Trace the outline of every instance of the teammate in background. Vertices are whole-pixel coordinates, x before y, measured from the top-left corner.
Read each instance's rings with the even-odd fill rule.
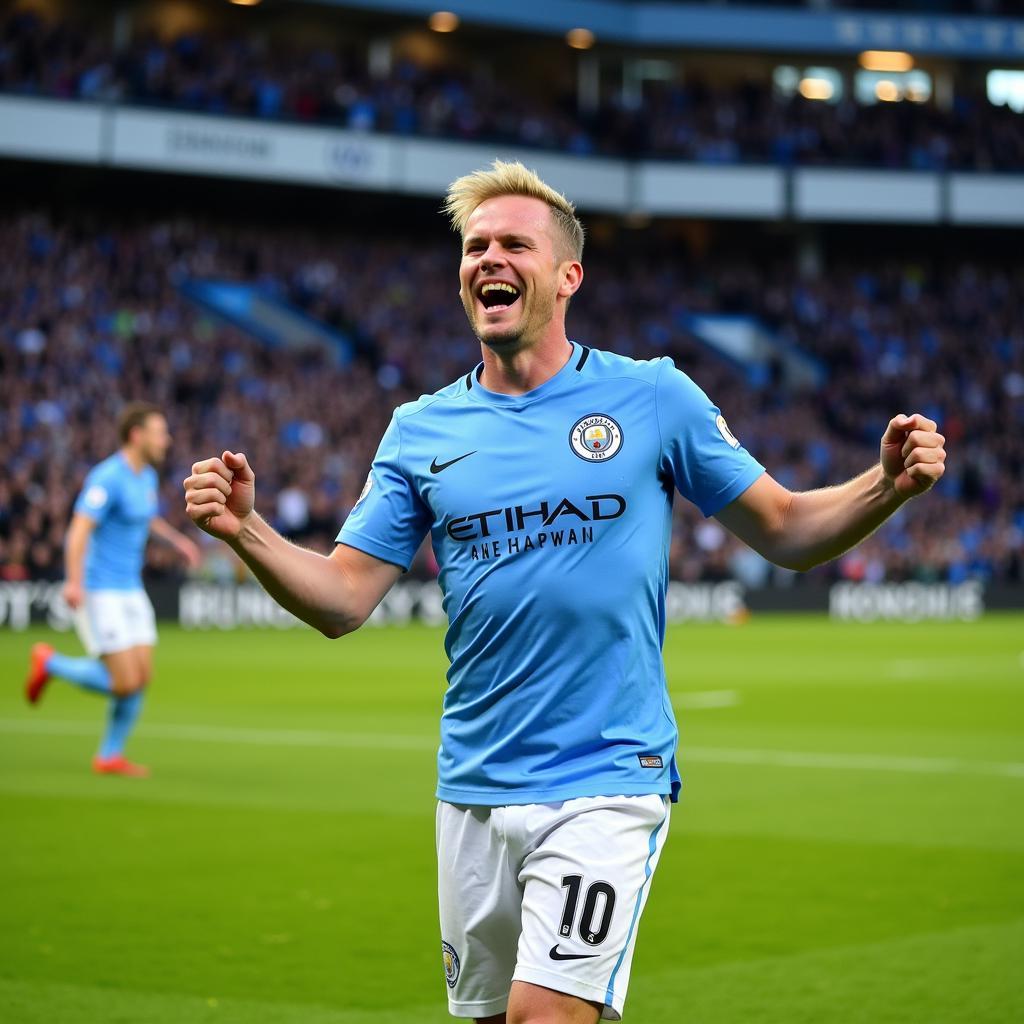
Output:
[[[152,649],[156,641],[154,611],[140,579],[149,531],[176,547],[190,568],[200,564],[200,551],[196,544],[157,515],[158,479],[155,467],[161,466],[171,441],[165,418],[156,405],[135,401],[124,408],[119,421],[120,450],[90,470],[76,503],[65,543],[66,580],[62,594],[73,612],[76,628],[89,657],[70,657],[45,644],[34,644],[26,687],[27,701],[36,705],[50,679],[61,678],[83,689],[110,698],[108,723],[92,767],[99,773],[144,776],[149,770],[124,758],[125,745],[141,711],[145,689],[152,672]]]
[[[460,179],[449,189],[447,209],[462,240],[461,299],[482,348],[482,361],[459,381],[396,410],[364,489],[328,557],[285,542],[254,510],[254,474],[245,455],[231,451],[196,463],[185,484],[187,514],[207,532],[230,543],[277,602],[332,638],[357,629],[410,563],[426,533],[431,534],[449,621],[446,645],[451,661],[442,715],[437,821],[442,951],[451,1013],[491,1024],[588,1024],[621,1016],[637,932],[680,782],[675,760],[677,735],[661,657],[673,493],[677,490],[771,561],[802,571],[843,553],[941,477],[946,453],[935,423],[920,415],[893,417],[881,440],[880,462],[841,486],[794,494],[779,484],[743,449],[707,396],[666,358],[638,362],[566,339],[565,308],[582,283],[583,230],[570,203],[520,164],[497,164]]]

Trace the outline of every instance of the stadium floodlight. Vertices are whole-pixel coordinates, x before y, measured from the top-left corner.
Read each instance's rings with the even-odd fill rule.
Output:
[[[810,66],[803,69],[798,83],[797,90],[804,99],[833,103],[839,102],[843,94],[843,81],[840,73],[835,67],[821,66]]]
[[[887,79],[884,79],[877,82],[875,86],[875,94],[877,99],[884,102],[897,102],[901,97],[901,92],[895,82]]]
[[[905,72],[911,70],[914,65],[914,60],[911,54],[903,51],[889,51],[870,50],[862,52],[859,56],[859,63],[865,70],[885,72]]]
[[[862,70],[856,71],[854,79],[854,90],[857,101],[864,105],[870,105],[880,102],[891,103],[905,100],[914,103],[925,103],[931,98],[933,90],[932,77],[927,73],[919,68],[906,73],[884,73]]]
[[[986,77],[987,94],[989,102],[996,106],[1005,105],[1019,113],[1024,113],[1024,71],[1009,69],[994,69],[989,71]]]
[[[832,99],[834,92],[834,88],[832,83],[826,79],[820,78],[804,77],[799,84],[799,92],[805,99],[826,101]]]
[[[795,66],[789,65],[780,65],[773,70],[773,86],[776,92],[783,97],[790,98],[797,92],[802,75]]]
[[[566,41],[569,46],[573,48],[583,50],[589,49],[595,44],[595,36],[593,32],[586,28],[578,27],[568,31],[566,35]]]
[[[923,71],[917,70],[904,76],[905,99],[915,103],[925,103],[931,98],[932,88],[930,76]]]
[[[454,13],[450,11],[437,11],[430,15],[428,21],[428,25],[431,30],[440,33],[447,33],[454,32],[458,27],[460,23],[459,17]]]

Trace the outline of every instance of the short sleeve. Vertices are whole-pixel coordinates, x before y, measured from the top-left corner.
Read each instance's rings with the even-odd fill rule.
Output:
[[[655,399],[661,439],[661,470],[674,484],[681,494],[696,505],[705,516],[712,516],[738,497],[765,472],[764,468],[740,444],[730,430],[720,411],[694,382],[666,359],[657,376]]]
[[[399,420],[395,415],[382,438],[363,491],[337,537],[338,542],[343,543],[407,570],[430,527],[432,519],[430,512],[400,467],[401,435]]]
[[[101,465],[93,468],[85,479],[82,489],[75,503],[74,512],[86,516],[97,523],[101,523],[110,512],[116,499],[116,476],[106,471],[106,467]]]

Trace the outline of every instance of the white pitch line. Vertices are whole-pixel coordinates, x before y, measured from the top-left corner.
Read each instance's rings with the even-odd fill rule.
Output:
[[[912,679],[925,678],[935,673],[934,663],[924,660],[912,660],[908,659],[888,662],[885,666],[885,675],[890,678],[899,679]]]
[[[1009,656],[1001,654],[976,655],[965,658],[932,658],[894,659],[884,662],[881,667],[884,675],[891,679],[904,680],[946,678],[954,671],[961,670],[966,674],[972,671],[976,673],[981,669],[983,662],[986,668],[993,667],[1006,668],[1011,661]],[[1024,652],[1020,656],[1020,667],[1024,668]],[[870,666],[865,667],[870,671]]]
[[[740,704],[740,694],[734,690],[714,690],[712,691],[696,691],[677,693],[672,694],[673,703],[678,707],[691,710],[696,709],[711,709],[731,707]]]
[[[153,723],[140,725],[138,733],[151,738],[171,740],[265,746],[410,750],[437,750],[440,741],[417,735],[353,733],[295,729],[255,729],[224,726],[182,725]],[[92,736],[97,733],[98,725],[80,721],[0,719],[0,733],[27,733],[78,736]]]
[[[698,763],[884,772],[937,775],[977,775],[1024,779],[1024,762],[995,762],[945,758],[733,748],[684,746],[678,752],[682,764]],[[176,741],[268,746],[345,749],[377,749],[411,751],[437,751],[438,741],[427,736],[356,733],[294,729],[257,729],[217,726],[162,724],[140,725],[139,733],[149,738]],[[0,719],[0,733],[93,737],[99,725],[81,721],[36,719]]]

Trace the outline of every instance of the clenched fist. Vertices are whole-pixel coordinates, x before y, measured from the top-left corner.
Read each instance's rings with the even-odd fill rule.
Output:
[[[220,458],[214,458],[195,463],[190,476],[183,481],[186,501],[186,511],[192,521],[204,531],[219,539],[230,541],[238,536],[247,517],[252,514],[254,503],[254,475],[244,454],[225,451]]]
[[[899,414],[890,421],[881,442],[881,467],[897,494],[904,499],[924,493],[943,476],[946,456],[943,436],[937,432],[937,423],[919,414],[908,416]]]

